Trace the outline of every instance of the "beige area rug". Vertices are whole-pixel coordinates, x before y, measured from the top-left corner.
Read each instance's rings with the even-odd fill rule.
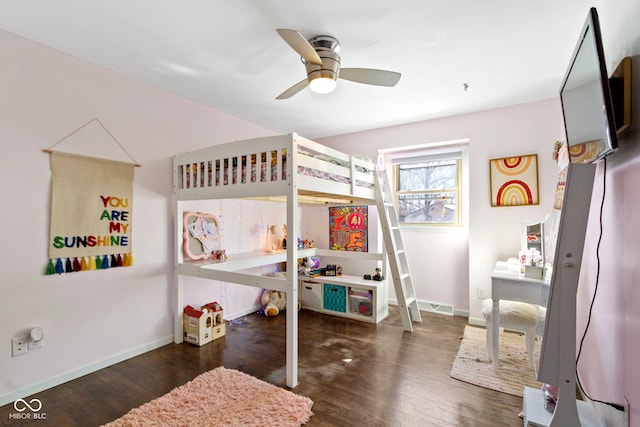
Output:
[[[487,356],[486,337],[486,329],[467,325],[464,332],[459,351],[453,363],[450,377],[482,387],[522,397],[524,386],[539,388],[543,385],[536,380],[534,369],[529,369],[524,335],[511,332],[503,332],[500,336],[499,358],[500,362],[498,372],[495,371]],[[536,341],[534,353],[535,359],[539,358],[540,342]]]
[[[107,427],[128,426],[230,426],[299,426],[307,422],[312,415],[311,409],[313,402],[309,399],[268,383],[236,370],[220,367],[201,375],[163,396],[132,410],[120,418],[108,424]]]

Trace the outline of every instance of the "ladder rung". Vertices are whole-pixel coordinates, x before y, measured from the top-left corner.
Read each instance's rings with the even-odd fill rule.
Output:
[[[400,275],[400,280],[404,280],[410,276],[410,274],[406,273],[404,273]]]
[[[410,298],[406,298],[405,301],[406,306],[410,306],[412,304],[416,302],[416,298],[414,297],[408,297]]]

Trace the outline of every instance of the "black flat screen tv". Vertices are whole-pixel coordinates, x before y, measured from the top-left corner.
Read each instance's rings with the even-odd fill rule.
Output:
[[[567,142],[569,149],[570,161],[574,163],[592,163],[609,155],[618,149],[618,145],[611,91],[608,78],[598,17],[596,9],[591,7],[579,38],[561,87],[560,92]]]

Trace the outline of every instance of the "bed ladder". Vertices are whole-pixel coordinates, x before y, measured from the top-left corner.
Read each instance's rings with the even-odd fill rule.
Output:
[[[398,302],[403,329],[412,333],[413,329],[412,322],[421,322],[421,317],[409,267],[400,230],[398,217],[389,181],[385,170],[376,170],[376,177],[374,188],[377,208],[390,270]]]

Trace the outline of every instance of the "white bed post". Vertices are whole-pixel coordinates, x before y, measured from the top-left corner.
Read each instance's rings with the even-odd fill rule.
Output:
[[[292,143],[287,149],[287,175],[289,183],[287,198],[287,269],[287,295],[286,318],[287,323],[286,330],[286,378],[287,386],[293,388],[298,384],[298,307],[297,264],[298,254],[297,239],[300,235],[299,224],[300,210],[298,204],[297,173],[297,156],[292,154],[297,153],[297,144],[293,133],[290,138]]]
[[[179,180],[178,173],[177,157],[173,157],[173,194],[174,236],[174,283],[174,343],[178,344],[183,342],[183,319],[182,315],[183,311],[183,292],[182,285],[178,271],[179,265],[183,260],[182,252],[180,248],[181,236],[183,224],[183,211],[181,202],[178,199],[177,193]]]

